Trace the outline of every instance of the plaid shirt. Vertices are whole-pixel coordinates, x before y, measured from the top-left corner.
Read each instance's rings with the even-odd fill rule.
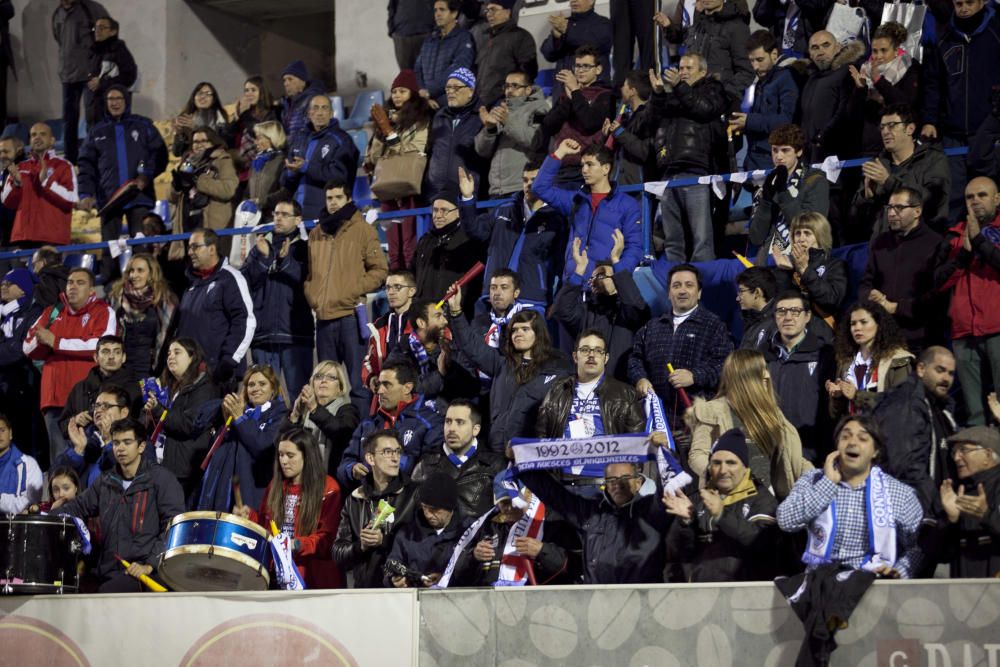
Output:
[[[787,532],[796,532],[808,528],[812,521],[821,515],[832,502],[836,502],[836,532],[830,555],[831,561],[857,569],[861,567],[869,548],[865,494],[865,483],[854,489],[843,481],[836,485],[820,471],[814,471],[803,476],[797,481],[790,494],[778,507],[777,516],[780,528]],[[894,567],[907,579],[919,565],[921,554],[916,542],[917,532],[923,518],[921,506],[912,489],[888,475],[884,475],[887,492],[895,518],[897,534],[897,559]]]

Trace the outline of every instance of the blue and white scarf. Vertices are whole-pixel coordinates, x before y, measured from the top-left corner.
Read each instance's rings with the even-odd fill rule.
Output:
[[[500,346],[500,341],[503,334],[503,329],[514,315],[530,305],[520,302],[515,302],[505,316],[497,316],[491,308],[488,312],[491,321],[491,325],[485,335],[485,340],[486,344],[493,348],[498,349]]]
[[[408,344],[418,364],[420,377],[426,376],[430,368],[430,358],[423,344],[415,333],[411,332],[408,336]]]
[[[450,449],[447,444],[442,445],[444,452],[449,460],[456,468],[460,469],[476,453],[478,442],[474,437],[473,443],[465,454],[459,455]]]
[[[892,567],[896,561],[897,552],[894,510],[887,487],[885,473],[877,466],[873,466],[865,485],[866,523],[869,542],[862,569],[869,571],[875,571],[884,566]],[[837,530],[837,510],[835,501],[809,525],[807,546],[801,560],[808,565],[815,566],[830,563]]]
[[[661,401],[654,391],[649,390],[644,400],[644,407],[646,415],[646,430],[651,433],[656,432],[663,432],[667,439],[668,445],[658,447],[656,454],[656,459],[658,471],[664,491],[673,494],[677,493],[692,481],[690,474],[685,471],[676,457],[677,448]]]
[[[559,468],[591,464],[604,465],[616,463],[630,463],[641,464],[648,460],[648,433],[599,436],[573,439],[561,438],[540,439],[512,438],[511,443],[516,467],[519,472],[530,470]]]
[[[15,444],[12,442],[7,452],[0,456],[0,492],[17,496],[23,495],[26,491],[27,475],[22,453]]]

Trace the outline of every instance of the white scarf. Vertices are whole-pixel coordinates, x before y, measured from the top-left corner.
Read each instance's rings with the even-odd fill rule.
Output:
[[[893,86],[897,85],[909,69],[912,63],[912,59],[910,55],[900,50],[899,54],[892,60],[884,65],[880,65],[873,67],[873,63],[869,58],[861,67],[860,72],[870,89],[874,89],[877,78],[884,78]]]

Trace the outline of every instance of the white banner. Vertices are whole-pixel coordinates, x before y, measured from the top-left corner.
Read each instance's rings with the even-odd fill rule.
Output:
[[[517,469],[521,471],[579,466],[590,464],[606,465],[616,463],[642,463],[649,459],[649,434],[627,434],[623,435],[597,436],[590,438],[562,439],[535,439],[513,438],[511,442]]]

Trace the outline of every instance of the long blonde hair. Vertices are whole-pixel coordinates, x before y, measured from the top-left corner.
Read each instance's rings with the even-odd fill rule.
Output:
[[[755,442],[769,458],[780,448],[782,433],[786,420],[778,405],[777,397],[769,380],[765,380],[766,364],[763,354],[755,350],[737,349],[728,356],[723,365],[717,397],[724,397],[745,428],[747,437]]]
[[[165,300],[173,298],[158,261],[149,253],[136,253],[129,259],[123,272],[123,277],[114,283],[110,289],[110,294],[113,299],[120,300],[123,296],[124,283],[128,280],[128,275],[133,263],[138,260],[145,261],[149,270],[149,282],[153,291],[153,303],[159,307]]]

